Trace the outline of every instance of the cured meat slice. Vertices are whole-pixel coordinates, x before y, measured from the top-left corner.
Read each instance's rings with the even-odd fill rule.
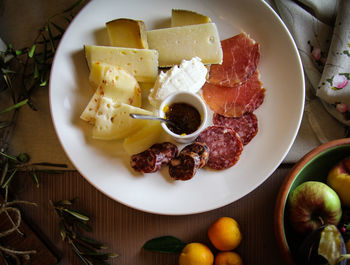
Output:
[[[177,180],[188,180],[192,178],[196,173],[199,167],[200,161],[199,155],[197,153],[193,152],[190,152],[186,153],[180,153],[179,156],[171,160],[169,164],[169,175],[173,178]]]
[[[157,156],[154,152],[149,149],[146,150],[140,153],[132,155],[131,157],[130,164],[132,168],[136,171],[144,173],[151,173],[155,172],[160,169],[161,165],[162,164],[157,161]]]
[[[185,153],[185,154],[193,152],[198,154],[199,156],[200,161],[198,167],[201,168],[205,166],[209,158],[209,147],[204,143],[199,142],[195,142],[193,143],[188,145],[183,148],[180,153]]]
[[[224,126],[232,129],[236,132],[238,133],[241,138],[243,145],[245,145],[249,143],[254,137],[257,134],[258,130],[258,121],[256,115],[253,113],[247,113],[245,114],[240,117],[234,118],[236,117],[225,117],[219,114],[215,113],[213,116],[213,124],[215,125]]]
[[[214,125],[208,127],[197,137],[196,141],[205,143],[209,147],[210,151],[209,158],[207,164],[208,167],[214,169],[225,169],[231,167],[236,164],[238,160],[243,149],[243,145],[239,135],[231,129],[223,126]]]
[[[157,143],[152,145],[149,149],[154,152],[157,156],[157,161],[162,164],[164,165],[168,164],[171,160],[173,158],[177,155],[178,151],[178,149],[176,145],[172,143],[168,142],[165,142],[161,143]]]
[[[152,173],[158,171],[162,165],[166,165],[178,154],[178,149],[176,145],[169,142],[165,142],[161,143],[157,143],[153,145],[148,149],[144,151],[137,154],[132,155],[130,160],[130,164],[132,168],[136,171],[144,173]]]
[[[256,109],[263,103],[265,95],[265,88],[262,87],[262,84],[259,79],[259,73],[257,70],[246,82],[240,85],[236,85],[232,87],[225,87],[217,86],[207,82],[202,88],[202,94],[205,101],[213,112],[217,113],[226,117],[239,117],[248,112],[252,112]]]
[[[221,86],[227,86],[229,87],[246,82],[250,77],[256,70],[260,57],[260,49],[259,44],[252,39],[245,33],[241,33],[228,39],[221,41],[221,44],[223,52],[223,60],[222,64],[213,64],[210,69],[209,76],[209,83],[214,84]]]

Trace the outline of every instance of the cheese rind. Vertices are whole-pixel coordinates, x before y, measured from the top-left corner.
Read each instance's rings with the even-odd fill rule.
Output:
[[[215,23],[204,23],[206,24],[191,25],[179,27],[166,28],[147,31],[147,37],[150,50],[151,49],[157,50],[159,54],[159,67],[167,67],[180,64],[183,59],[188,60],[194,57],[198,57],[201,58],[204,64],[221,64],[223,56],[219,35]]]
[[[147,37],[145,24],[143,21],[130,19],[126,18],[120,18],[107,22],[106,25],[107,30],[111,46],[122,47],[137,48],[144,49],[142,48],[148,49]]]
[[[172,9],[171,26],[171,27],[175,27],[188,25],[192,25],[206,23],[210,23],[211,19],[207,16],[198,13],[193,11],[181,9]]]
[[[101,97],[100,104],[95,117],[95,124],[93,128],[92,135],[93,139],[109,140],[122,139],[135,132],[147,124],[147,120],[143,120],[135,119],[131,118],[129,114],[133,113],[151,115],[154,113],[149,111],[126,104],[122,103],[117,103],[110,99],[106,97]]]
[[[113,65],[114,66],[119,66],[126,70],[135,77],[137,81],[142,82],[154,82],[157,76],[158,72],[158,52],[153,49],[138,49],[134,48],[114,47],[107,46],[85,45],[84,48],[87,62],[90,69],[93,62],[97,61]]]

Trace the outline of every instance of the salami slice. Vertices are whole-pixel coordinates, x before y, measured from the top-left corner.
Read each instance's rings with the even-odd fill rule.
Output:
[[[154,152],[149,149],[146,150],[140,153],[132,155],[131,157],[130,164],[133,169],[138,172],[145,173],[151,173],[155,172],[160,169],[161,165],[162,164],[157,161],[157,156]]]
[[[169,175],[173,178],[177,180],[188,180],[192,178],[196,173],[199,167],[200,159],[198,154],[194,152],[190,152],[188,153],[181,153],[169,163]]]
[[[224,126],[232,129],[236,132],[238,133],[241,138],[243,145],[245,145],[249,143],[254,137],[257,134],[258,130],[258,121],[256,115],[253,113],[247,113],[238,118],[232,117],[225,117],[217,113],[213,115],[213,124],[215,125]]]
[[[193,143],[188,145],[183,148],[180,153],[184,153],[185,154],[193,152],[199,155],[199,159],[200,159],[198,167],[201,168],[205,166],[209,158],[209,147],[204,143],[199,142],[195,142]]]
[[[260,48],[258,43],[257,43],[246,34],[242,33],[227,39],[221,41],[221,44],[223,52],[223,60],[222,64],[213,64],[210,69],[209,76],[209,83],[214,84],[221,86],[229,87],[246,82],[255,71],[257,67],[260,57]]]
[[[202,88],[202,94],[205,101],[213,112],[217,113],[226,117],[239,117],[248,112],[252,112],[256,109],[263,103],[265,95],[265,88],[262,87],[262,84],[259,79],[259,74],[257,70],[250,78],[249,80],[244,83],[240,85],[236,85],[232,87],[225,87],[217,86],[207,82]]]
[[[236,164],[238,160],[243,149],[243,145],[239,135],[231,129],[223,126],[217,126],[216,125],[207,127],[197,138],[196,141],[206,143],[210,150],[209,158],[207,164],[209,168],[220,170],[221,169],[225,169],[231,167]]]

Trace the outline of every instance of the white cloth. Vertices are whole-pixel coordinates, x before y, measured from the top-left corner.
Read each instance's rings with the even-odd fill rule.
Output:
[[[304,119],[298,136],[292,148],[291,152],[295,151],[304,142],[301,136],[304,127],[308,131],[306,135],[314,134],[319,144],[347,136],[347,127],[350,123],[346,120],[347,108],[350,104],[350,89],[349,85],[345,79],[349,79],[348,72],[349,74],[350,52],[349,42],[350,32],[350,1],[346,0],[302,0],[298,1],[286,0],[275,0],[276,10],[290,31],[295,41],[299,51],[304,68],[306,83],[306,97]],[[335,91],[331,88],[337,85],[345,88]],[[290,158],[290,153],[286,159]],[[333,79],[333,85],[330,83]],[[349,105],[347,101],[349,97]],[[341,90],[342,94],[338,93]]]

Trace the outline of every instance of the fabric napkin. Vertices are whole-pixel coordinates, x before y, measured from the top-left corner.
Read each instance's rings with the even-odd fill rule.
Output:
[[[321,144],[339,138],[347,137],[348,129],[348,125],[350,125],[350,114],[349,110],[350,104],[350,22],[350,0],[300,0],[296,1],[288,0],[275,0],[276,10],[290,31],[297,45],[304,69],[306,84],[306,93],[305,112],[302,125],[294,147],[298,147],[298,143],[309,137],[298,137],[304,132],[304,136],[312,133]]]

